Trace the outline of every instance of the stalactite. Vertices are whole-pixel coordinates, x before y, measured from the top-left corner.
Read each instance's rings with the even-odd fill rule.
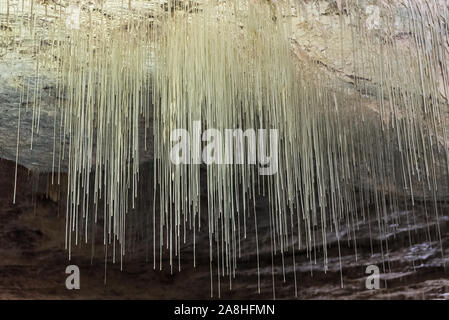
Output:
[[[319,61],[297,59],[290,37],[292,9],[298,15],[305,10],[305,2],[295,6],[288,1],[266,2],[242,1],[206,2],[192,10],[192,5],[171,0],[152,20],[139,12],[137,1],[128,3],[128,10],[121,5],[120,19],[109,19],[102,10],[83,12],[80,29],[63,29],[59,23],[54,25],[51,55],[44,54],[39,33],[32,29],[36,52],[36,72],[22,96],[33,115],[31,145],[39,129],[41,85],[41,72],[49,67],[57,80],[58,104],[55,108],[53,151],[53,169],[66,160],[68,167],[66,210],[66,245],[70,257],[72,246],[89,240],[99,217],[103,218],[104,244],[114,263],[126,254],[128,224],[138,197],[153,202],[153,211],[141,215],[153,222],[151,230],[153,268],[162,268],[162,254],[168,250],[171,271],[182,269],[181,248],[187,237],[193,237],[193,260],[196,264],[196,234],[207,228],[210,249],[211,293],[220,292],[223,278],[232,286],[241,252],[241,243],[251,236],[255,239],[258,275],[258,289],[260,293],[259,223],[268,219],[273,275],[273,296],[275,287],[274,266],[281,260],[284,280],[286,265],[293,265],[296,296],[300,287],[296,282],[296,257],[305,252],[313,263],[317,258],[317,247],[321,242],[324,265],[328,263],[328,237],[336,237],[339,251],[346,244],[357,249],[356,230],[359,224],[368,221],[367,214],[374,208],[379,231],[378,244],[384,261],[388,262],[388,234],[396,232],[389,214],[397,209],[405,196],[407,206],[413,207],[416,200],[427,202],[438,225],[433,240],[441,242],[439,202],[447,192],[447,177],[449,172],[448,121],[448,8],[416,0],[404,1],[405,12],[400,21],[392,6],[380,1],[376,2],[382,13],[382,30],[371,29],[364,22],[358,3],[338,1],[341,64],[334,70]],[[243,146],[244,165],[211,163],[206,166],[207,207],[202,207],[201,190],[202,167],[195,157],[208,144],[204,141],[189,156],[190,164],[173,164],[170,157],[174,142],[170,139],[174,129],[184,129],[191,133],[215,129],[223,133],[228,129],[276,129],[278,133],[277,173],[260,176],[258,167],[247,162],[254,153],[259,161],[261,144],[252,149]],[[153,124],[154,176],[141,181],[139,144],[147,144],[139,133],[142,117],[145,131]],[[344,73],[347,65],[345,47],[347,33],[350,37],[352,63],[351,90],[329,73]],[[261,195],[269,199],[268,218],[256,212],[255,201]],[[34,25],[38,7],[30,0],[30,26]],[[139,184],[153,186],[151,194],[141,193]],[[405,46],[396,33],[410,35],[411,40]],[[254,224],[255,234],[247,234],[250,219]],[[13,24],[25,18],[14,11]],[[17,144],[20,136],[20,114],[18,119]],[[207,216],[207,225],[201,225],[201,216]],[[223,148],[214,152],[225,154],[230,151]],[[11,17],[7,0],[7,22]],[[343,228],[351,231],[342,237]],[[20,159],[17,146],[16,163]]]

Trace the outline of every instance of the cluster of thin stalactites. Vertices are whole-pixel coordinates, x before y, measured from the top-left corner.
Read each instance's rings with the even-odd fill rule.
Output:
[[[161,267],[165,247],[170,257],[170,268],[181,266],[181,248],[187,237],[192,238],[194,248],[201,228],[209,233],[211,275],[234,277],[243,240],[254,237],[255,249],[259,257],[258,223],[269,221],[270,250],[293,267],[296,291],[296,257],[301,250],[311,254],[317,242],[321,242],[325,266],[327,262],[327,234],[334,234],[340,247],[340,231],[347,227],[350,241],[357,247],[355,233],[360,222],[367,221],[374,205],[380,235],[391,232],[389,214],[402,207],[402,198],[412,208],[416,198],[433,203],[429,216],[438,222],[440,214],[439,199],[447,193],[448,155],[448,44],[449,7],[439,2],[414,0],[398,2],[372,1],[373,10],[367,11],[354,1],[335,1],[342,36],[349,34],[352,45],[351,65],[353,77],[350,90],[331,72],[312,59],[298,59],[291,34],[295,27],[291,22],[292,17],[304,15],[309,1],[170,1],[154,4],[151,16],[142,9],[150,1],[54,2],[1,0],[8,4],[2,7],[2,39],[4,43],[21,33],[31,33],[37,51],[36,76],[48,69],[56,79],[59,102],[56,106],[54,142],[53,167],[56,173],[65,162],[68,171],[66,241],[70,253],[72,245],[89,239],[93,224],[103,219],[105,246],[112,245],[112,258],[125,256],[127,225],[139,198],[149,199],[154,205],[143,216],[150,217],[154,267]],[[274,129],[278,130],[277,174],[260,177],[257,166],[213,164],[207,166],[205,183],[200,165],[175,165],[170,161],[171,133],[174,129],[192,130],[199,120],[203,129]],[[38,81],[35,88],[22,87],[21,97],[28,102],[23,112],[33,112],[33,129],[38,130],[40,109]],[[139,172],[141,155],[139,146],[153,149],[153,175],[143,182]],[[255,198],[259,193],[269,198],[269,209],[262,212],[255,211]],[[79,23],[67,20],[77,10],[66,10],[73,4],[79,8]],[[379,249],[387,257],[387,239],[379,237]],[[139,184],[151,185],[151,194],[140,194]],[[207,185],[207,201],[202,203],[201,186]],[[41,16],[55,18],[42,28]],[[342,47],[341,68],[346,65]],[[41,48],[43,38],[51,47]],[[201,225],[201,216],[206,217],[207,225]],[[379,9],[379,16],[366,16]],[[368,18],[380,20],[367,25]],[[51,182],[59,183],[57,172]],[[432,240],[442,239],[438,232]]]

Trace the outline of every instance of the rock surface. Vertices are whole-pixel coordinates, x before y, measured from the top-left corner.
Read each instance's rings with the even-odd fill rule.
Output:
[[[46,198],[45,187],[48,176],[44,174],[37,175],[20,166],[18,173],[18,187],[20,191],[16,205],[12,205],[11,196],[13,188],[14,162],[0,160],[0,179],[7,182],[0,186],[0,276],[0,299],[206,299],[210,298],[210,278],[207,233],[206,229],[197,236],[197,267],[193,268],[192,240],[188,239],[182,250],[182,270],[178,273],[177,262],[171,275],[167,250],[163,255],[163,270],[159,271],[159,257],[157,252],[157,269],[153,271],[152,234],[149,234],[148,247],[134,243],[125,257],[122,271],[118,260],[114,265],[109,252],[105,283],[104,249],[102,243],[102,226],[98,228],[98,240],[96,246],[82,243],[73,251],[71,262],[64,247],[65,231],[65,210],[58,204]],[[308,257],[304,250],[296,253],[296,268],[298,299],[449,299],[449,275],[444,266],[448,261],[448,249],[449,206],[445,206],[440,218],[442,240],[438,240],[434,219],[426,220],[423,208],[418,207],[411,211],[398,212],[391,215],[392,222],[386,227],[391,231],[388,235],[388,252],[385,239],[379,234],[374,216],[370,217],[371,231],[366,222],[360,225],[357,231],[357,257],[354,248],[354,241],[347,239],[352,230],[341,230],[341,260],[343,267],[341,276],[339,254],[335,235],[328,234],[328,268],[325,273],[321,243],[316,243],[316,256]],[[253,230],[249,230],[247,239],[242,241],[242,255],[238,260],[238,271],[229,291],[229,278],[221,277],[221,297],[231,299],[271,299],[273,295],[272,271],[274,271],[276,299],[295,299],[294,280],[290,254],[285,256],[285,283],[283,279],[282,262],[280,255],[275,256],[272,268],[269,234],[269,223],[266,218],[259,222],[261,293],[257,294],[257,264],[254,249]],[[71,264],[79,265],[81,276],[81,290],[68,291],[65,287],[65,267]],[[367,265],[377,265],[381,272],[381,289],[368,291],[365,287]],[[257,208],[260,217],[268,217],[266,199],[258,197]],[[216,270],[214,266],[214,296],[218,296]],[[440,244],[445,248],[443,260]],[[383,244],[383,257],[380,248],[381,239]],[[92,249],[96,250],[95,255],[91,260]],[[409,224],[412,219],[416,221],[415,225]]]

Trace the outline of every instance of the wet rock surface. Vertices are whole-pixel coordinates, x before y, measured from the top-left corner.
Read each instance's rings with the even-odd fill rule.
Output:
[[[71,262],[65,247],[65,211],[63,204],[52,201],[46,197],[45,187],[48,177],[44,174],[38,175],[20,166],[18,172],[18,193],[17,204],[12,204],[14,162],[0,160],[0,177],[3,182],[0,191],[0,257],[0,299],[83,299],[87,298],[106,299],[210,299],[210,277],[207,227],[197,234],[196,262],[197,266],[193,268],[193,249],[191,236],[182,247],[181,268],[179,273],[176,257],[171,275],[168,251],[163,251],[162,270],[159,270],[159,243],[156,247],[156,270],[153,269],[153,245],[151,231],[146,241],[137,242],[138,236],[130,234],[129,249],[124,258],[122,271],[119,258],[112,264],[110,246],[107,267],[105,271],[101,221],[98,228],[96,244],[81,242],[73,251]],[[391,216],[391,223],[386,223],[388,242],[379,232],[375,215],[371,215],[370,220],[360,221],[354,230],[340,229],[340,257],[335,233],[328,233],[328,261],[325,269],[322,245],[318,238],[309,256],[304,248],[295,254],[298,299],[449,299],[449,275],[447,270],[449,237],[448,232],[449,209],[445,205],[440,213],[440,242],[434,218],[430,212],[427,220],[423,207],[416,206],[413,210],[399,212]],[[295,299],[295,285],[291,251],[284,253],[284,268],[279,250],[272,261],[267,200],[260,196],[257,201],[260,263],[260,295],[258,291],[257,263],[252,218],[247,219],[248,237],[241,240],[241,252],[231,290],[228,276],[219,278],[221,298],[238,299],[271,299],[273,295],[273,272],[276,299]],[[79,265],[81,275],[81,290],[70,291],[65,288],[65,268],[71,264]],[[379,266],[381,274],[380,290],[369,290],[365,289],[366,267],[372,264]],[[218,295],[218,279],[214,263],[212,280],[214,297]],[[139,217],[139,212],[132,212],[135,216]],[[144,221],[136,219],[141,226]],[[417,222],[410,225],[412,219]]]

